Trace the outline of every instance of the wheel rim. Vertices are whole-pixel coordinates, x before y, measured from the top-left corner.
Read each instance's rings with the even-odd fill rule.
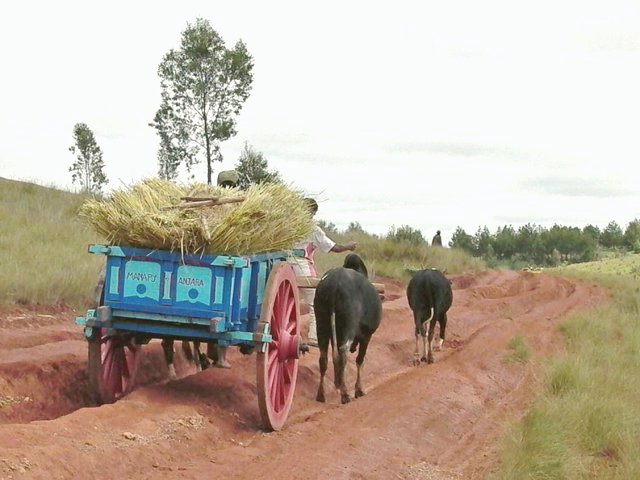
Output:
[[[92,384],[99,401],[103,403],[110,403],[114,402],[131,391],[134,385],[140,348],[134,344],[131,336],[117,335],[108,335],[106,329],[100,329],[89,342],[89,367]]]
[[[293,401],[298,369],[298,358],[300,349],[298,292],[294,272],[287,263],[279,263],[272,270],[267,281],[261,314],[261,324],[269,323],[272,340],[266,347],[266,351],[258,354],[257,385],[260,410],[263,421],[268,429],[277,430],[282,428],[286,420]]]

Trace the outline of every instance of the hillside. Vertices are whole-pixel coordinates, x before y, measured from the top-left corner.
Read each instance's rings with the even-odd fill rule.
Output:
[[[0,304],[67,304],[80,307],[89,301],[100,266],[100,260],[87,253],[87,245],[98,240],[97,236],[86,229],[76,218],[76,213],[84,198],[80,195],[29,183],[0,178],[0,250],[2,254],[0,265]]]

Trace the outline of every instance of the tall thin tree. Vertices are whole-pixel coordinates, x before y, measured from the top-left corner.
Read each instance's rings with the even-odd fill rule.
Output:
[[[214,161],[222,161],[219,143],[236,134],[235,119],[250,93],[253,77],[253,61],[243,41],[238,41],[233,48],[227,48],[221,37],[205,19],[197,19],[194,24],[188,24],[182,35],[180,48],[170,50],[164,57],[158,68],[158,74],[161,80],[161,92],[162,100],[160,108],[150,125],[156,129],[161,139],[165,135],[181,157],[180,161],[189,169],[204,158],[207,165],[207,181],[211,185]]]
[[[76,160],[69,169],[72,174],[72,182],[80,184],[83,191],[89,193],[98,193],[102,191],[102,186],[109,182],[104,171],[104,164],[102,151],[98,145],[92,130],[84,123],[77,123],[74,127],[73,132],[74,144],[68,150],[76,156]]]

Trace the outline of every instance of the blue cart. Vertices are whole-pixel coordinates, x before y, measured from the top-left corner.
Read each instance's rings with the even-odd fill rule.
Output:
[[[257,353],[257,388],[259,408],[265,429],[280,430],[286,421],[293,400],[300,354],[307,349],[300,336],[298,288],[295,275],[285,252],[274,252],[243,256],[215,255],[182,255],[178,252],[90,244],[89,253],[107,256],[104,282],[100,288],[98,307],[87,311],[86,316],[77,318],[76,323],[83,326],[88,345],[88,368],[90,383],[100,403],[115,402],[134,388],[141,347],[154,338],[217,343],[222,346],[238,345],[254,348]]]

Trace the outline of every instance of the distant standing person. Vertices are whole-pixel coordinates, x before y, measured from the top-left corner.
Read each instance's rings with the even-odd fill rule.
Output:
[[[351,241],[343,245],[331,240],[319,226],[315,225],[312,233],[305,240],[294,245],[294,249],[300,250],[304,250],[304,257],[294,257],[291,261],[296,276],[305,277],[316,277],[317,275],[314,265],[313,257],[316,250],[320,250],[325,253],[339,253],[347,251],[354,251],[357,245],[356,242]],[[300,288],[301,297],[310,308],[309,317],[309,330],[307,343],[312,346],[318,347],[316,328],[316,322],[314,308],[315,288]],[[313,217],[318,212],[318,204],[313,198],[305,198],[304,200]]]
[[[442,247],[441,233],[440,229],[439,231],[438,229],[436,235],[434,235],[431,245],[434,246],[438,246]]]

